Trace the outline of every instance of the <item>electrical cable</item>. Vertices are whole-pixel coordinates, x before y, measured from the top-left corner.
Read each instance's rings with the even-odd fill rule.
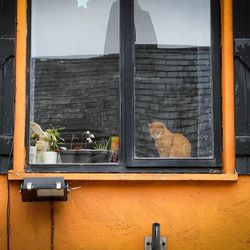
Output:
[[[7,174],[7,179],[6,177],[7,183],[7,211],[6,209],[7,215],[7,220],[6,218],[7,222],[6,224],[7,240],[7,250],[10,250],[10,220],[10,190],[9,180],[8,173]],[[11,157],[13,149],[13,141],[11,147],[8,158],[8,167],[9,169]]]
[[[6,226],[7,238],[7,250],[11,249],[10,248],[10,189],[8,175],[7,173],[7,222]]]
[[[72,187],[68,187],[68,192],[80,189],[83,187],[81,186],[76,186],[78,187],[74,187],[70,188]]]
[[[50,211],[51,227],[51,250],[54,250],[55,249],[54,240],[54,232],[55,228],[54,223],[54,205],[53,201],[51,201],[50,206]]]
[[[55,230],[54,215],[54,203],[52,200],[50,203],[50,213],[51,229],[51,250],[54,250],[55,248],[55,238],[54,240]],[[79,187],[69,188],[68,191],[75,190],[82,188],[82,186],[77,186]]]

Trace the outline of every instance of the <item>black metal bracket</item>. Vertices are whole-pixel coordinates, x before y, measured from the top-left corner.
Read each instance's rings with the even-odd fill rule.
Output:
[[[163,237],[160,236],[160,224],[158,223],[153,223],[152,226],[152,237],[148,236],[145,237],[144,242],[144,249],[147,250],[167,250],[167,239],[165,236]]]

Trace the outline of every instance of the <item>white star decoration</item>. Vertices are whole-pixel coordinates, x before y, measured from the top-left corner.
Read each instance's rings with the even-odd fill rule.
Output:
[[[88,4],[89,0],[77,0],[78,4],[78,8],[81,7],[87,8],[87,2]]]

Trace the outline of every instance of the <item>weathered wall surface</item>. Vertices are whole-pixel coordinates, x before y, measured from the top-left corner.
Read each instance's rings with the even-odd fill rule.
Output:
[[[117,250],[128,249],[135,250],[143,249],[144,236],[150,235],[152,222],[160,222],[162,234],[168,237],[169,249],[180,250],[209,250],[240,250],[250,250],[250,178],[241,176],[237,183],[207,182],[111,182],[72,182],[70,186],[75,187],[81,185],[81,189],[73,191],[69,194],[69,201],[65,203],[55,203],[55,249],[66,250],[70,249],[105,250],[113,249]],[[22,203],[18,188],[19,183],[12,181],[10,190],[11,202],[11,224],[10,241],[12,250],[21,250],[25,249],[40,250],[50,249],[50,203]],[[1,177],[1,198],[0,243],[1,249],[5,249],[5,219],[5,201],[6,191],[4,187],[5,177]]]

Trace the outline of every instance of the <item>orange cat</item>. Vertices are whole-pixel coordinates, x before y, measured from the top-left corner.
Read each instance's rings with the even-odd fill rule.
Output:
[[[154,138],[155,142],[156,149],[157,149],[160,156],[161,157],[191,157],[191,145],[187,138],[181,134],[175,133],[173,133],[167,129],[165,125],[161,122],[155,122],[148,124],[150,135]]]

